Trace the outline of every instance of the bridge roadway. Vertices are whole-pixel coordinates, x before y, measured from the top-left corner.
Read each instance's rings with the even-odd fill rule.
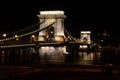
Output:
[[[3,48],[9,48],[22,47],[29,47],[42,46],[58,46],[71,45],[93,45],[91,44],[86,43],[74,42],[34,42],[32,43],[27,43],[21,44],[23,43],[10,44],[0,44],[0,48],[2,49]]]
[[[112,74],[108,74],[105,72],[104,71],[104,66],[102,65],[88,65],[72,64],[40,64],[42,65],[32,66],[33,67],[25,66],[0,66],[0,80],[40,80],[38,79],[43,80],[119,80],[120,78],[120,67],[118,66],[112,66]]]

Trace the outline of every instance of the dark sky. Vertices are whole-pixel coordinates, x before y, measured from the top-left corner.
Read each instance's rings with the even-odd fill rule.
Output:
[[[112,3],[114,2],[81,2],[78,0],[76,3],[75,0],[38,0],[23,0],[10,1],[12,0],[6,1],[4,0],[4,1],[0,3],[0,33],[7,32],[12,32],[28,27],[33,25],[39,22],[37,15],[38,13],[39,15],[39,11],[46,10],[61,10],[65,11],[66,18],[65,21],[65,28],[69,31],[70,31],[73,36],[79,37],[80,33],[80,31],[85,30],[91,30],[92,32],[92,34],[97,34],[103,32],[104,30],[119,41],[120,40],[119,36],[120,32],[119,30],[120,22],[120,14],[119,10],[120,10],[119,4],[116,3],[118,2]]]

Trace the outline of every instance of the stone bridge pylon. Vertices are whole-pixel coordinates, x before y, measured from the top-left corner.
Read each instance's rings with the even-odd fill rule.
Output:
[[[39,28],[42,29],[48,26],[50,26],[50,27],[44,30],[39,32],[38,39],[38,41],[47,42],[54,41],[58,41],[62,42],[66,39],[63,38],[65,37],[64,32],[64,20],[66,16],[64,15],[64,11],[58,10],[60,11],[56,10],[58,11],[40,11],[40,14],[38,16],[40,23],[43,22],[43,23],[39,25]]]

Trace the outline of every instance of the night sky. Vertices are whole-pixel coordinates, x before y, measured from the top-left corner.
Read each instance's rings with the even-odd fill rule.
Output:
[[[92,35],[95,35],[96,38],[98,36],[96,35],[105,31],[110,34],[111,38],[115,42],[117,41],[119,44],[120,38],[119,34],[120,34],[119,28],[120,24],[120,14],[119,9],[120,11],[120,7],[117,3],[109,2],[81,2],[78,0],[80,2],[74,2],[75,0],[54,0],[30,0],[26,1],[26,0],[6,1],[4,0],[4,1],[0,3],[0,33],[9,33],[31,26],[39,22],[37,15],[38,13],[39,15],[39,11],[48,10],[61,10],[65,11],[66,19],[65,17],[65,22],[64,24],[66,29],[75,37],[79,37],[80,35],[80,31],[86,30],[90,30],[92,31]]]

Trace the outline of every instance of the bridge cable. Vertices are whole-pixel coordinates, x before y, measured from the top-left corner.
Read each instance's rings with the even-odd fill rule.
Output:
[[[8,35],[12,34],[16,34],[23,31],[30,29],[43,23],[45,20],[39,23],[37,23],[31,26],[17,31],[9,33]]]
[[[74,37],[69,33],[65,27],[64,28],[65,31],[68,35],[69,37],[70,35],[70,39],[71,37],[74,41]]]
[[[26,36],[34,33],[42,31],[53,26],[50,25],[52,25],[57,21],[54,21],[54,22],[50,24],[44,28],[33,31],[28,33],[17,36],[17,37],[18,38]],[[8,38],[0,40],[0,42],[6,41],[9,40],[17,38],[16,37],[12,37]]]

